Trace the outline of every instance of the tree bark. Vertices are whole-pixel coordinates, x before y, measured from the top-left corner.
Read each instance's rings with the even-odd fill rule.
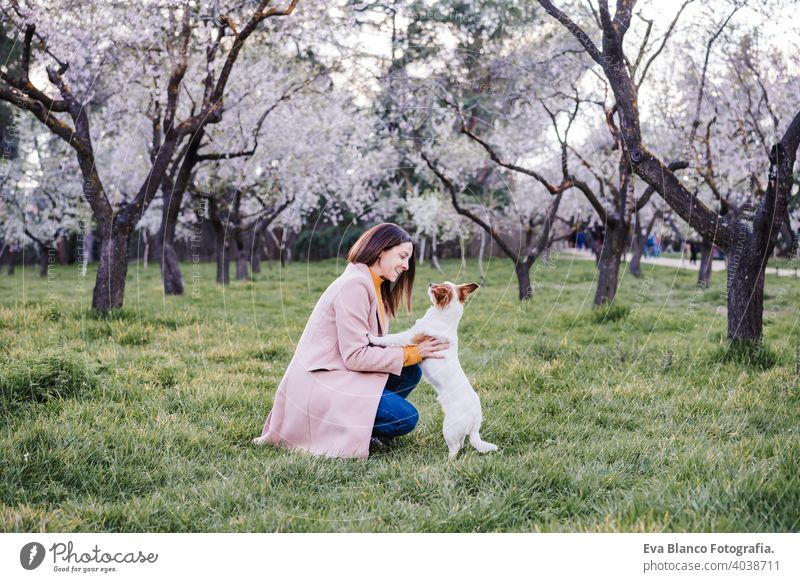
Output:
[[[780,231],[780,235],[778,243],[778,256],[784,258],[793,258],[793,252],[796,247],[797,235],[792,231],[790,218],[788,212],[787,212],[781,224]]]
[[[9,274],[11,274],[10,270],[11,262],[11,252],[10,245],[4,240],[1,248],[0,246],[0,267],[5,257],[8,257],[9,265]]]
[[[216,283],[226,285],[230,283],[230,259],[228,246],[224,238],[224,233],[218,233],[216,244]]]
[[[637,231],[632,238],[632,256],[629,265],[629,272],[634,276],[638,278],[641,277],[641,268],[640,264],[642,255],[645,248],[647,239],[649,235]]]
[[[229,264],[230,260],[225,227],[219,214],[217,202],[212,196],[208,200],[208,208],[209,220],[215,233],[215,249],[216,271],[216,283],[226,285],[230,283]]]
[[[183,198],[183,191],[164,193],[165,202],[162,212],[162,222],[156,238],[156,252],[159,260],[165,295],[182,295],[184,291],[184,284],[177,255],[174,246],[174,238],[176,226]]]
[[[146,269],[148,266],[149,262],[150,242],[150,238],[148,233],[144,231],[144,240],[143,263],[143,267]]]
[[[171,241],[165,241],[162,245],[160,256],[161,262],[161,272],[164,285],[164,293],[167,295],[182,295],[184,291],[184,284],[176,251]]]
[[[713,253],[713,242],[705,238],[703,238],[700,244],[701,252],[700,264],[698,274],[697,286],[704,288],[708,288],[711,282]]]
[[[109,225],[102,229],[100,254],[96,282],[93,294],[92,308],[99,313],[107,313],[113,309],[121,308],[123,304],[125,286],[128,264],[127,253],[130,229],[124,225],[119,224]]]
[[[86,227],[86,225],[82,225],[83,239],[81,258],[81,270],[80,268],[81,277],[86,277],[88,267],[88,263],[92,260],[92,255],[94,240],[94,235],[93,235],[90,227]]]
[[[38,258],[39,268],[39,274],[41,278],[46,278],[48,274],[49,248],[47,244],[41,243],[37,241]]]
[[[749,244],[740,252],[736,248],[730,262],[727,277],[728,299],[728,338],[732,341],[756,341],[762,339],[764,279],[766,260],[762,261],[762,254]]]
[[[280,256],[281,266],[285,267],[286,263],[292,263],[292,246],[294,237],[290,233],[288,228],[284,226],[281,230],[280,249]]]
[[[483,282],[485,278],[484,257],[486,242],[486,233],[482,228],[480,231],[480,243],[478,259],[478,263],[481,282]]]
[[[612,301],[615,297],[618,284],[618,276],[624,247],[626,230],[623,225],[616,221],[609,221],[606,226],[604,242],[599,254],[598,263],[598,280],[594,303],[596,308],[604,303]]]
[[[435,232],[432,237],[431,252],[431,266],[441,273],[442,271],[438,258],[437,253],[438,255],[437,240],[437,235]]]
[[[532,296],[532,291],[533,293],[530,277],[530,271],[533,261],[529,261],[527,259],[516,263],[515,272],[518,280],[519,296],[519,300],[529,300]]]
[[[245,280],[249,278],[248,263],[248,258],[247,247],[244,242],[242,233],[237,230],[234,235],[236,252],[236,280]]]
[[[250,258],[250,267],[253,274],[261,272],[261,254],[262,250],[261,237],[261,230],[255,227],[251,232],[250,247],[251,251]]]

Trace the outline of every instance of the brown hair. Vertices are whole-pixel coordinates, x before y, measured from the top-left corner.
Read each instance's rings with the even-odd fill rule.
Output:
[[[406,242],[413,242],[410,236],[404,229],[393,223],[381,223],[364,232],[349,250],[347,260],[351,263],[361,263],[369,265],[375,262],[383,251]],[[405,303],[407,310],[411,313],[411,301],[412,291],[415,274],[415,257],[412,249],[408,264],[408,270],[403,272],[394,283],[384,280],[381,284],[381,293],[385,310],[390,316],[395,317],[398,308],[401,303]]]

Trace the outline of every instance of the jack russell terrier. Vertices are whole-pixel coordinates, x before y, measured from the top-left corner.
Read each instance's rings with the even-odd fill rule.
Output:
[[[444,357],[439,359],[429,358],[420,363],[425,378],[435,389],[444,413],[443,434],[449,450],[449,459],[454,458],[464,444],[465,436],[469,435],[471,444],[477,451],[484,453],[497,450],[497,446],[481,440],[479,432],[483,417],[479,398],[461,367],[458,356],[458,342],[457,329],[464,310],[464,305],[469,295],[480,286],[474,283],[458,285],[448,282],[429,285],[428,294],[432,304],[424,316],[407,331],[378,337],[368,333],[369,343],[380,346],[418,344],[426,335],[449,342],[449,348],[440,352]]]

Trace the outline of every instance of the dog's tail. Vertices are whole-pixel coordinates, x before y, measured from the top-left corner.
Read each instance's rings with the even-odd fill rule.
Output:
[[[491,443],[484,441],[480,438],[479,430],[475,429],[469,433],[469,439],[471,444],[477,451],[481,453],[485,453],[498,450],[497,446]]]

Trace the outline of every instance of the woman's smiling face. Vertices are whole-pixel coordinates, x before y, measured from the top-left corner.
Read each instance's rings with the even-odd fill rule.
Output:
[[[378,259],[370,267],[376,274],[391,282],[396,281],[399,276],[409,268],[409,260],[413,252],[413,246],[411,242],[405,242],[386,249],[382,251]]]

